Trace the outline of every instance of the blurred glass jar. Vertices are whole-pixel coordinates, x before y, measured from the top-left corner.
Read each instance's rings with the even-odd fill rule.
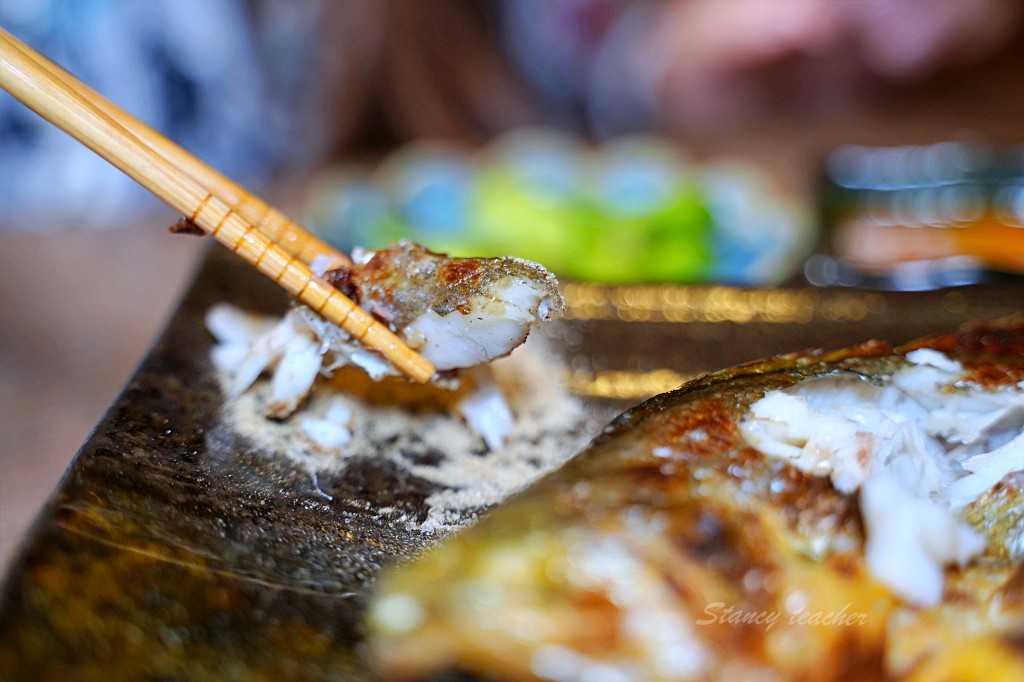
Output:
[[[952,141],[920,146],[882,147],[847,146],[836,150],[827,161],[824,203],[824,253],[809,259],[804,272],[814,284],[872,287],[902,290],[927,289],[978,282],[1001,273],[1024,274],[1024,146],[998,146],[981,143]]]

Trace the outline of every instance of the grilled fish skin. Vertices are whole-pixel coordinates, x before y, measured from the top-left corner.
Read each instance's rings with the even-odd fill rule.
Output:
[[[354,252],[355,264],[324,273],[325,279],[381,321],[435,366],[434,386],[457,388],[460,378],[459,370],[477,368],[508,354],[525,341],[533,328],[561,314],[565,305],[555,277],[542,266],[519,258],[457,258],[430,251],[411,241],[404,240],[381,250]],[[228,394],[234,399],[245,391],[266,371],[272,372],[272,389],[266,408],[268,418],[285,419],[303,404],[320,374],[329,376],[334,370],[350,364],[360,368],[376,381],[400,373],[382,356],[306,306],[296,304],[277,322],[246,313],[226,303],[211,307],[206,316],[206,326],[218,341],[212,356],[216,367],[231,378]]]
[[[895,348],[877,341],[843,351],[796,353],[711,374],[651,400],[619,417],[587,450],[453,540],[382,577],[368,612],[367,656],[386,679],[418,679],[447,670],[469,671],[488,680],[716,680],[720,679],[909,680],[1024,680],[1024,474],[1011,474],[963,510],[962,518],[987,539],[984,552],[964,568],[947,568],[942,603],[925,609],[904,602],[870,574],[865,559],[865,529],[856,495],[839,493],[828,480],[756,451],[743,440],[738,425],[751,405],[770,391],[793,386],[804,379],[848,373],[879,382],[908,365],[907,352],[931,347],[964,364],[966,382],[1013,391],[1024,378],[1024,319],[978,324]]]
[[[357,264],[325,273],[327,280],[388,326],[442,371],[477,365],[506,355],[523,342],[533,326],[561,314],[564,303],[553,275],[536,263],[513,257],[489,258],[456,258],[433,252],[411,241],[402,240],[387,248],[354,255]]]

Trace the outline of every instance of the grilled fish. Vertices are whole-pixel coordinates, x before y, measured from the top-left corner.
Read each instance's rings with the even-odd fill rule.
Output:
[[[540,265],[517,258],[455,258],[430,251],[405,239],[383,250],[353,252],[353,265],[323,273],[327,280],[368,312],[378,318],[437,368],[436,382],[450,387],[458,383],[454,371],[485,364],[504,356],[523,343],[533,327],[561,314],[564,305],[555,277]],[[267,408],[268,417],[285,418],[298,408],[318,377],[346,365],[358,366],[375,379],[398,374],[387,360],[305,306],[294,306],[281,320],[262,319],[223,303],[210,309],[206,317],[206,325],[218,342],[212,357],[217,368],[232,377],[229,397],[237,397],[269,369],[273,372],[271,396]]]
[[[489,680],[623,681],[628,680],[1024,680],[1024,477],[1020,435],[1024,418],[1024,320],[979,324],[896,348],[879,341],[832,353],[803,352],[706,375],[623,414],[577,457],[445,544],[382,576],[367,612],[367,658],[385,679],[422,679],[453,670]],[[816,423],[797,423],[778,404],[804,400],[803,417]],[[931,465],[914,469],[923,451]],[[966,409],[961,419],[942,412]]]

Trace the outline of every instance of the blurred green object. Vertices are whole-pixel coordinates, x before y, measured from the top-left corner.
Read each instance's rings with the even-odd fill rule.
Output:
[[[660,138],[635,136],[590,148],[571,135],[550,130],[524,130],[508,134],[474,155],[439,142],[419,142],[395,151],[372,173],[355,169],[331,170],[312,185],[305,218],[308,227],[343,249],[382,247],[404,237],[456,256],[514,255],[539,262],[563,278],[604,283],[721,283],[756,285],[776,283],[795,272],[813,241],[809,212],[777,198],[764,174],[748,165],[730,163],[706,168],[688,161],[672,143]]]
[[[483,167],[477,177],[475,196],[471,204],[467,234],[470,243],[488,253],[483,255],[512,254],[540,262],[557,272],[568,272],[576,258],[576,250],[589,239],[588,232],[597,227],[590,224],[594,217],[580,197],[557,201],[548,201],[529,192],[505,166]]]

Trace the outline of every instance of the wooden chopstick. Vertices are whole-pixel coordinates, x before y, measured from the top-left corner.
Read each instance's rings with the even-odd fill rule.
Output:
[[[237,210],[157,152],[52,72],[39,66],[17,39],[0,28],[0,85],[30,108],[71,135],[138,182],[163,201],[281,286],[298,300],[343,329],[362,344],[381,353],[400,371],[418,382],[428,382],[435,372],[433,365],[343,294],[312,272],[307,265],[263,234]]]
[[[296,256],[306,264],[310,264],[318,257],[325,256],[331,259],[325,265],[329,269],[352,264],[349,258],[307,231],[285,215],[174,142],[102,96],[68,72],[24,43],[14,43],[20,52],[38,66],[76,92],[169,161],[185,171],[208,190],[230,204],[232,208],[261,232],[289,253]]]

